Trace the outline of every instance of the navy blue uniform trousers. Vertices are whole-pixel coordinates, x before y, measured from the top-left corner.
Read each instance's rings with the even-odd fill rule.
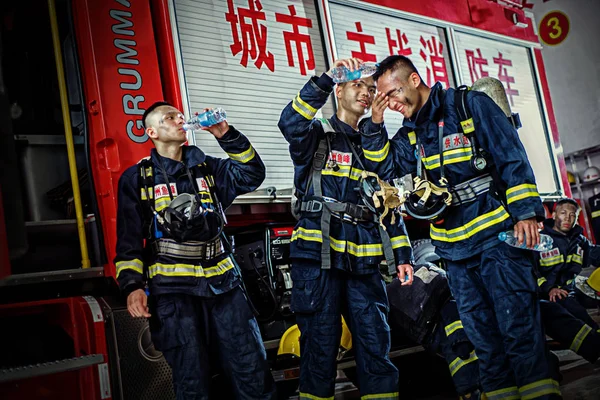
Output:
[[[211,361],[219,361],[222,369],[232,385],[232,389],[237,399],[275,399],[275,390],[259,328],[241,288],[237,287],[228,292],[209,298],[180,294],[162,294],[153,299],[155,303],[152,307],[151,330],[153,343],[158,350],[162,351],[165,358],[172,369],[175,393],[178,400],[199,399],[208,399],[211,378],[215,370],[211,368]]]
[[[457,261],[445,260],[450,287],[457,304],[462,323],[469,340],[473,343],[479,362],[481,385],[489,399],[506,398],[510,395],[532,399],[548,399],[559,398],[558,382],[552,380],[545,352],[545,338],[543,334],[532,264],[528,251],[512,248],[503,242],[469,259]]]
[[[292,267],[293,288],[292,293],[292,307],[301,333],[300,342],[300,398],[328,398],[333,396],[337,369],[336,362],[340,344],[341,332],[341,313],[345,317],[352,334],[352,343],[355,354],[360,395],[377,395],[378,399],[398,398],[398,369],[389,361],[390,341],[390,330],[387,320],[389,310],[385,284],[377,268],[369,274],[351,274],[334,268],[326,270],[321,269],[320,264],[306,260],[295,260]]]
[[[546,300],[540,301],[540,308],[544,326],[548,335],[573,351],[580,355],[589,362],[594,363],[600,355],[600,333],[598,330],[598,326],[583,307],[572,297],[568,297],[557,302],[553,302]]]

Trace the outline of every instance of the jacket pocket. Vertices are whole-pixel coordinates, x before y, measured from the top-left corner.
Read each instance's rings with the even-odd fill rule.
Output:
[[[320,268],[314,267],[292,267],[291,276],[293,281],[291,305],[292,310],[297,313],[305,313],[309,314],[318,311],[321,307],[323,303],[323,299],[325,280],[325,276]]]

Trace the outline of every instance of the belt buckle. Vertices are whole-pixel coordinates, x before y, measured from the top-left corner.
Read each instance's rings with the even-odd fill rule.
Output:
[[[307,203],[306,212],[321,212],[323,208],[323,206],[322,202],[315,200],[309,200]],[[314,209],[313,206],[316,206]]]

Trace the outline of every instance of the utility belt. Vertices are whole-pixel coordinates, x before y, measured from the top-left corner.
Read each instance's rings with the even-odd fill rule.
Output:
[[[302,202],[300,210],[303,217],[317,217],[321,216],[324,207],[328,208],[331,214],[331,216],[344,222],[355,224],[355,225],[360,222],[370,222],[375,220],[375,214],[365,206],[344,202],[340,202],[332,198],[322,196],[324,197],[320,199],[316,197],[308,197],[310,200]]]
[[[203,261],[208,261],[226,253],[225,247],[221,239],[217,238],[209,242],[194,241],[178,242],[172,239],[160,238],[152,243],[152,249],[155,256],[166,256],[178,258],[193,259]]]
[[[492,175],[486,174],[464,182],[453,187],[450,191],[452,195],[452,201],[451,206],[456,206],[472,202],[480,195],[489,191],[493,183]]]

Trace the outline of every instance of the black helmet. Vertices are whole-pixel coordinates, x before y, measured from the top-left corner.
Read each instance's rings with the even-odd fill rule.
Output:
[[[433,220],[441,218],[447,208],[451,203],[452,197],[446,188],[437,186],[426,180],[421,180],[418,176],[415,179],[415,189],[410,192],[404,204],[406,208],[407,213],[414,218],[419,219]]]
[[[211,241],[217,238],[221,233],[223,226],[223,219],[218,212],[214,212],[203,207],[193,194],[184,193],[177,196],[162,213],[164,221],[162,225],[174,240],[181,242],[190,241]]]
[[[366,176],[361,179],[359,186],[359,191],[363,202],[371,212],[378,214],[380,210],[377,209],[383,205],[377,199],[376,193],[381,191],[381,187],[376,176]],[[377,204],[374,202],[377,201]]]

